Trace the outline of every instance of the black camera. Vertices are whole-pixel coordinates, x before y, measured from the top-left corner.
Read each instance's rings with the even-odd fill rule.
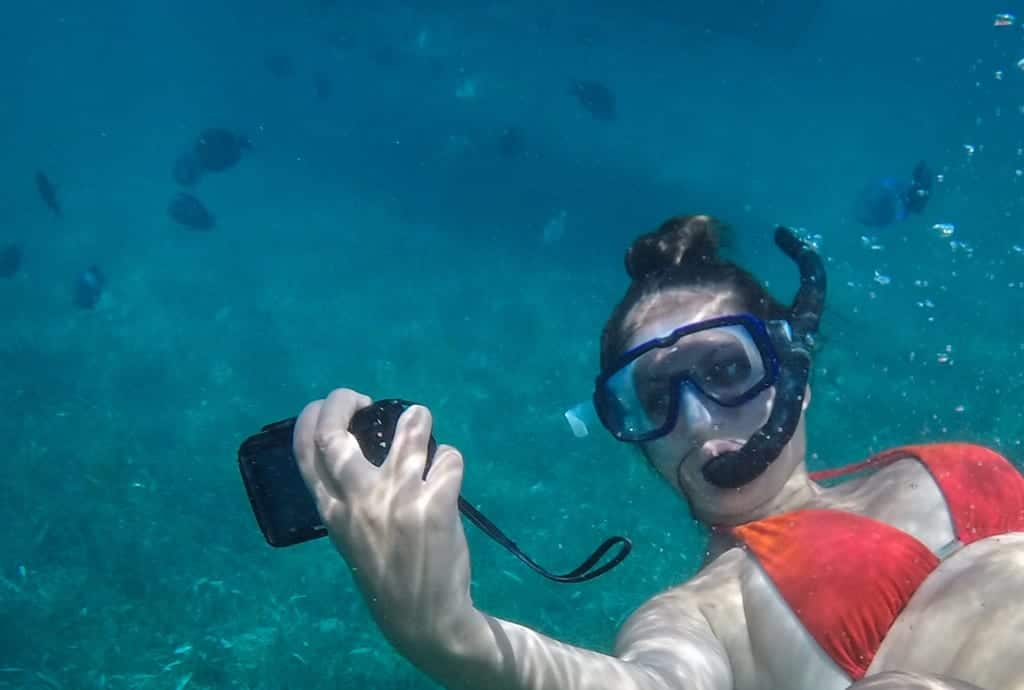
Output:
[[[244,441],[238,450],[238,463],[252,509],[264,537],[272,547],[285,547],[325,536],[327,531],[320,517],[314,498],[309,492],[292,451],[292,440],[296,418],[292,417],[264,426],[262,430]],[[460,494],[457,507],[465,517],[536,572],[551,580],[566,583],[582,582],[601,575],[617,565],[627,556],[631,549],[629,540],[618,536],[607,539],[586,561],[574,570],[562,575],[553,574],[531,559],[495,525]],[[378,467],[386,461],[400,415],[414,403],[399,399],[384,399],[357,411],[350,421],[349,430],[356,438],[365,457]],[[432,435],[429,440],[427,458],[422,477],[426,478],[434,458],[437,445]],[[595,566],[608,550],[617,544],[621,546],[618,552],[603,565]]]
[[[296,417],[265,425],[261,432],[246,439],[239,448],[238,461],[251,506],[263,535],[271,546],[282,548],[327,535],[314,501],[302,477],[292,450],[292,439]],[[357,439],[364,455],[376,466],[382,465],[387,456],[400,415],[414,403],[397,399],[386,399],[355,412],[348,429]],[[431,435],[424,478],[432,462],[436,448],[436,440]]]

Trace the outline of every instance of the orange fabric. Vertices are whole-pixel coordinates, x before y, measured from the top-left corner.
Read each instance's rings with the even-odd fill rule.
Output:
[[[946,501],[958,539],[965,545],[991,536],[1024,530],[1024,476],[1005,457],[985,447],[962,443],[946,443],[911,446],[899,449],[917,458],[926,466],[940,488]]]
[[[863,677],[874,655],[895,619],[916,589],[940,562],[928,548],[906,533],[879,521],[840,511],[815,509],[796,511],[739,526],[732,533],[749,548],[788,604],[817,642],[853,680]]]
[[[811,473],[811,479],[822,480],[846,476],[869,469],[878,469],[896,460],[910,457],[919,461],[927,468],[939,487],[946,501],[958,539],[965,545],[995,535],[1024,530],[1024,475],[1005,457],[986,447],[967,443],[936,443],[904,446],[881,452],[860,463],[837,469]]]
[[[911,535],[874,519],[837,510],[808,509],[796,511],[725,529],[749,549],[806,629],[838,665],[854,680],[862,678],[894,621],[927,576],[940,564],[937,556]],[[965,544],[998,534],[1024,530],[1024,477],[1007,459],[990,449],[967,443],[938,443],[906,446],[882,452],[858,464],[810,475],[815,479],[831,479],[882,467],[901,458],[913,457],[928,468],[946,500],[958,539]]]

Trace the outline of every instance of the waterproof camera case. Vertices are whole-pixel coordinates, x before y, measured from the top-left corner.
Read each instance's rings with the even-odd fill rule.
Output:
[[[295,417],[270,424],[243,442],[238,450],[238,463],[252,509],[262,533],[271,546],[283,547],[326,536],[326,529],[321,520],[313,497],[306,486],[292,451]],[[631,541],[619,536],[608,538],[580,565],[567,573],[556,574],[540,565],[526,554],[500,529],[460,494],[458,498],[458,511],[487,535],[538,574],[559,583],[580,583],[598,577],[620,564],[631,551]],[[386,460],[400,415],[414,403],[398,399],[386,399],[354,413],[348,429],[357,440],[365,457],[378,468]],[[423,475],[426,479],[438,446],[431,435]],[[619,549],[605,562],[600,562],[615,546]]]
[[[326,536],[326,531],[313,498],[301,474],[292,450],[292,440],[296,418],[290,418],[267,425],[258,433],[246,439],[238,450],[239,467],[252,509],[264,537],[271,546],[284,547]],[[395,398],[377,402],[355,413],[348,429],[356,438],[365,456],[376,466],[383,464],[389,451],[399,417],[413,403]],[[431,436],[424,476],[433,459],[437,444]]]

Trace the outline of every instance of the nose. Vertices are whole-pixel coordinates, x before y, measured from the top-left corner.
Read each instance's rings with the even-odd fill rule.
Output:
[[[712,430],[712,415],[698,393],[688,382],[681,382],[679,420],[688,435],[696,435]]]

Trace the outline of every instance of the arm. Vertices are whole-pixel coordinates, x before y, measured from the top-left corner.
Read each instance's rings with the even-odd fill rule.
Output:
[[[862,679],[849,686],[848,690],[983,690],[977,686],[951,678],[900,672],[884,672]]]
[[[438,445],[429,473],[423,477],[432,419],[426,407],[414,406],[401,415],[387,459],[378,467],[368,462],[348,427],[355,410],[370,404],[369,399],[349,390],[335,390],[326,400],[310,403],[297,419],[293,444],[298,464],[335,546],[346,561],[376,623],[395,649],[443,686],[457,690],[731,690],[732,680],[724,651],[693,598],[676,589],[647,602],[623,628],[613,657],[558,642],[529,628],[484,614],[474,607],[470,594],[469,554],[457,506],[463,471],[462,455],[450,446]]]
[[[446,636],[451,642],[431,651],[428,645],[406,657],[440,684],[452,690],[602,690],[731,690],[732,678],[726,653],[697,606],[679,605],[679,595],[671,594],[654,598],[635,613],[621,629],[616,645],[615,657],[572,646],[547,637],[527,627],[496,618],[474,609],[459,633]]]

